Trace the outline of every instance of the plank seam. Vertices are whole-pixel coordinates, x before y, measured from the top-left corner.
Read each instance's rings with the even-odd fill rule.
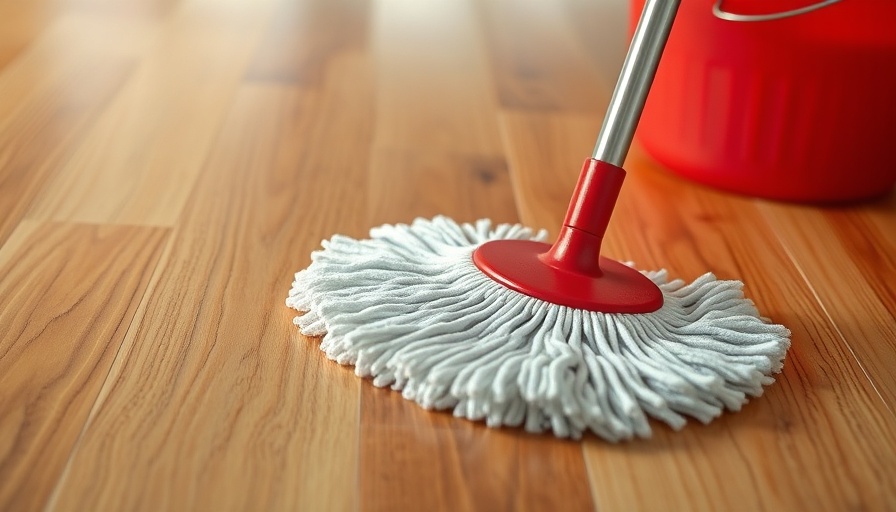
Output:
[[[798,273],[801,277],[823,313],[841,341],[843,345],[852,357],[870,385],[875,394],[879,397],[885,408],[890,415],[896,418],[896,413],[884,397],[859,357],[858,356],[830,313],[824,302],[799,263],[795,255],[792,251],[768,214],[762,204],[761,200],[756,200],[757,209],[765,219],[767,224],[771,229],[780,245]]]
[[[130,321],[124,337],[115,354],[85,421],[72,447],[57,481],[51,490],[43,510],[49,512],[56,509],[60,493],[69,475],[74,458],[88,429],[89,429],[105,400],[106,392],[116,368],[121,364],[120,360],[124,355],[126,345],[129,345],[145,314],[147,304],[149,299],[156,287],[168,260],[175,237],[169,232],[166,237],[160,256],[151,271],[146,288]],[[154,226],[148,226],[154,229],[163,229],[170,232],[170,228],[161,228]]]

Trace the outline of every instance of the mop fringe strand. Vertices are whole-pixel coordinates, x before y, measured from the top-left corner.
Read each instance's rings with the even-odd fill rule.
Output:
[[[323,243],[323,249],[312,254],[312,265],[296,274],[286,305],[301,312],[294,321],[303,335],[323,337],[319,348],[340,365],[353,365],[358,376],[371,378],[377,387],[390,386],[426,409],[452,410],[455,416],[485,421],[489,427],[521,426],[530,432],[552,431],[558,437],[580,438],[587,430],[611,442],[651,435],[650,416],[680,430],[689,416],[706,424],[726,410],[738,411],[749,397],[757,397],[782,368],[791,332],[761,317],[751,300],[744,297],[741,282],[719,280],[707,273],[691,283],[668,279],[665,270],[643,273],[661,288],[665,302],[661,309],[648,314],[606,314],[559,306],[510,290],[483,274],[471,261],[474,248],[492,239],[545,239],[547,235],[515,224],[492,225],[487,219],[464,225],[442,216],[430,220],[418,219],[411,225],[385,225],[371,230],[371,239],[358,240],[338,235]]]

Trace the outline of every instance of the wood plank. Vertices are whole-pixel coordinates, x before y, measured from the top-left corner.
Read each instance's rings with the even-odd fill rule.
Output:
[[[167,231],[161,228],[121,227],[50,223],[23,223],[0,252],[0,389],[0,510],[38,510],[44,505],[74,446],[125,335],[160,255]]]
[[[878,391],[892,411],[896,414],[896,233],[896,211],[892,207],[872,213],[862,206],[821,209],[803,206],[764,202],[759,207],[769,225],[812,287],[828,319],[834,323]]]
[[[369,220],[372,226],[388,223],[407,223],[417,217],[431,218],[436,215],[454,215],[455,220],[467,222],[486,217],[496,222],[518,222],[506,160],[500,156],[485,156],[436,150],[383,148],[372,150],[368,191]]]
[[[483,38],[476,28],[474,3],[441,0],[423,3],[410,0],[401,0],[377,5],[372,14],[372,50],[376,56],[377,110],[375,148],[417,149],[422,152],[444,151],[479,156],[500,156],[500,144],[494,111],[493,86]]]
[[[361,51],[368,47],[370,16],[370,3],[360,0],[312,0],[301,2],[290,0],[281,0],[276,7],[275,15],[266,29],[264,37],[256,50],[246,73],[246,78],[255,81],[272,81],[309,87],[320,87],[326,74],[326,68],[331,59],[341,53]]]
[[[65,17],[56,22],[23,54],[0,72],[0,190],[0,244],[8,237],[52,175],[62,166],[83,138],[83,134],[118,90],[133,68],[134,60],[147,33],[143,24],[123,23],[113,27],[90,17]],[[116,39],[120,44],[113,49],[104,43],[106,37]]]
[[[619,258],[636,260],[644,268],[656,267],[664,259],[673,277],[692,278],[710,269],[723,278],[743,278],[746,292],[764,313],[793,330],[793,344],[783,372],[762,397],[751,402],[739,413],[725,415],[708,426],[691,424],[678,434],[657,423],[653,439],[615,446],[590,438],[584,445],[595,500],[600,508],[634,510],[678,509],[695,510],[760,509],[796,509],[841,510],[851,508],[882,509],[896,500],[896,484],[885,476],[896,470],[896,421],[865,376],[836,327],[827,318],[797,268],[793,266],[780,244],[766,235],[770,229],[752,201],[689,184],[660,170],[637,150],[628,160],[629,173],[605,242],[605,252]],[[559,131],[567,135],[565,144],[586,145],[593,133],[579,129],[595,122],[579,115],[510,112],[502,122],[513,153],[511,171],[517,184],[518,199],[530,212],[564,211],[566,204],[550,195],[536,193],[544,184],[543,169],[568,166],[565,149],[552,151],[537,147],[550,142],[542,136],[545,124],[570,126]],[[571,181],[579,169],[576,165],[563,180]]]
[[[681,447],[670,470],[692,473],[693,479],[670,480],[665,472],[660,479],[680,494],[675,497],[709,510],[739,507],[752,502],[747,508],[841,510],[848,508],[880,509],[893,502],[896,490],[884,475],[894,470],[894,418],[879,399],[835,326],[830,324],[805,281],[776,240],[767,236],[770,230],[750,200],[710,191],[660,173],[649,174],[645,171],[655,165],[642,158],[631,164],[635,171],[628,191],[638,199],[627,202],[634,207],[619,212],[626,217],[640,217],[637,230],[629,229],[621,233],[645,232],[641,226],[655,224],[657,229],[651,232],[654,247],[681,245],[669,253],[676,269],[690,266],[694,275],[707,268],[726,278],[742,278],[746,283],[746,291],[764,313],[793,330],[793,343],[783,374],[761,399],[755,400],[741,413],[727,415],[711,425],[687,432],[698,441],[667,434],[659,445]],[[622,491],[614,497],[620,501],[627,499]],[[813,468],[810,474],[800,472],[801,468]],[[662,234],[662,229],[669,226],[678,226]],[[654,457],[644,467],[658,463]],[[684,249],[693,245],[689,256]]]
[[[591,155],[592,144],[584,135],[593,133],[595,138],[600,126],[600,121],[596,116],[580,115],[534,115],[530,111],[501,111],[500,126],[514,185],[514,193],[522,222],[532,227],[549,230],[552,235],[556,235],[562,223],[583,162]],[[525,169],[527,174],[522,174],[518,169]],[[538,123],[530,121],[537,118]]]
[[[891,229],[896,221],[896,187],[889,194],[884,197],[865,205],[863,216],[876,227],[877,233],[884,237],[891,246],[896,244],[896,230]]]
[[[596,2],[591,0],[563,0],[567,15],[575,38],[579,41],[584,53],[598,71],[598,76],[607,91],[612,91],[622,66],[629,42],[629,33],[628,26],[630,2],[622,0],[608,0]]]
[[[499,102],[502,107],[511,109],[564,110],[584,112],[602,112],[605,108],[615,77],[609,81],[600,74],[588,52],[583,48],[584,40],[575,35],[570,13],[562,3],[535,0],[513,1],[501,0],[479,3],[483,24],[488,43],[488,50],[495,76]],[[594,30],[602,30],[600,20],[595,20]]]
[[[517,222],[517,214],[498,132],[495,103],[490,93],[492,84],[481,35],[475,30],[477,13],[469,1],[383,3],[375,13],[374,46],[377,63],[377,105],[376,132],[368,182],[369,224],[407,222],[418,216],[448,215],[465,222],[488,216],[498,222]],[[532,435],[513,429],[494,430],[442,413],[428,412],[401,397],[400,393],[361,383],[360,468],[360,502],[364,510],[593,510],[580,444]]]
[[[471,2],[441,1],[424,3],[406,0],[379,5],[372,14],[372,49],[376,58],[376,110],[374,146],[370,157],[369,214],[371,224],[407,222],[418,216],[431,217],[440,213],[463,215],[463,221],[493,215],[494,220],[511,222],[516,220],[506,163],[503,156],[492,94],[493,85],[481,35],[476,30],[476,13]]]
[[[455,418],[448,412],[429,412],[404,399],[395,390],[374,388],[369,382],[362,386],[361,460],[360,487],[362,509],[375,511],[398,510],[509,510],[530,511],[553,510],[593,510],[580,444],[552,437],[527,434],[520,429],[490,429],[481,424]]]
[[[179,224],[169,258],[136,329],[126,342],[53,502],[59,509],[167,510],[271,509],[280,510],[348,510],[356,504],[358,382],[351,371],[329,362],[318,350],[316,341],[302,338],[290,321],[294,313],[283,305],[293,272],[307,263],[309,253],[335,224],[359,231],[365,207],[338,209],[326,207],[357,192],[353,178],[365,169],[352,166],[368,151],[371,128],[355,117],[370,106],[366,61],[349,56],[335,64],[321,94],[277,86],[243,86]],[[347,108],[338,116],[336,104]],[[333,148],[356,148],[341,153]]]
[[[630,172],[604,246],[606,254],[690,280],[708,269],[725,278],[741,278],[763,312],[795,331],[784,372],[762,397],[704,427],[695,423],[676,433],[658,423],[652,439],[611,446],[593,437],[577,443],[501,429],[422,410],[393,391],[378,389],[323,357],[315,340],[299,336],[283,303],[293,272],[305,266],[320,240],[338,232],[362,238],[371,226],[442,213],[463,221],[483,217],[557,230],[583,159],[589,156],[622,56],[627,25],[625,0],[451,0],[367,2],[360,0],[0,0],[0,510],[584,510],[887,510],[896,504],[896,419],[893,346],[896,303],[896,193],[868,204],[821,208],[780,205],[718,193],[667,174],[635,148],[628,163]]]
[[[19,56],[0,71],[0,89],[4,93],[0,98],[0,121],[9,118],[25,107],[26,100],[42,95],[55,88],[60,81],[64,81],[75,98],[83,90],[91,87],[90,74],[123,61],[133,62],[146,48],[154,33],[154,25],[141,20],[119,20],[113,23],[101,16],[83,15],[61,15],[53,20]],[[110,45],[109,41],[116,41],[116,45]]]
[[[270,0],[248,4],[233,1],[209,2],[197,1],[183,3],[159,28],[152,46],[121,92],[109,106],[64,167],[57,174],[29,213],[29,218],[169,226],[174,224],[200,171],[263,29],[271,17]],[[119,23],[118,17],[106,17],[108,24]]]

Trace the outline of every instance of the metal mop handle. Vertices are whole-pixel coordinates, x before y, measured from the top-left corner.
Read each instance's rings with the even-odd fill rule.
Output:
[[[599,134],[593,153],[593,158],[621,167],[628,152],[650,88],[681,0],[648,0],[645,5],[633,37]]]
[[[601,243],[622,185],[625,173],[621,166],[627,154],[675,16],[681,0],[648,0],[641,15],[612,97],[592,158],[585,161],[557,240],[542,260],[548,265],[566,271],[598,277],[603,274],[599,256]]]
[[[650,313],[662,307],[664,300],[662,291],[649,279],[635,270],[600,255],[601,244],[626,173],[621,167],[629,148],[675,16],[681,0],[648,0],[643,10],[610,103],[593,156],[585,161],[556,241],[545,251],[546,244],[521,240],[492,240],[481,245],[473,252],[473,261],[483,273],[514,290],[556,304],[605,313]]]

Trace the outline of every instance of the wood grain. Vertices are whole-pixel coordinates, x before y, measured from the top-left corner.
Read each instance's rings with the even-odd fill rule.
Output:
[[[253,56],[246,73],[248,79],[254,81],[270,81],[288,84],[318,87],[322,85],[328,66],[333,58],[342,53],[362,51],[366,49],[369,36],[370,14],[370,4],[361,0],[315,0],[300,2],[289,0],[280,0],[275,7],[275,14],[264,31],[264,35]]]
[[[496,125],[495,106],[483,38],[474,22],[475,2],[439,0],[424,3],[407,0],[379,4],[372,14],[372,51],[377,58],[375,71],[377,83],[376,105],[377,113],[374,147],[412,149],[429,152],[444,151],[485,156],[495,155],[501,147]]]
[[[313,209],[314,197],[306,188],[294,186],[297,167],[308,158],[307,146],[292,142],[304,140],[312,126],[328,125],[312,114],[313,94],[281,87],[249,86],[242,88],[173,240],[171,251],[153,286],[153,294],[121,352],[53,503],[61,509],[151,510],[177,508],[217,510],[222,508],[344,510],[353,504],[354,494],[344,491],[344,482],[352,482],[356,454],[357,382],[351,373],[325,360],[313,343],[298,336],[283,303],[292,271],[318,241],[299,229],[308,215],[296,203]],[[120,470],[129,474],[127,479],[113,478]],[[139,492],[130,482],[141,481]]]
[[[373,149],[370,161],[370,179],[368,191],[368,200],[370,225],[379,225],[385,223],[406,223],[418,217],[430,218],[436,215],[452,215],[456,220],[469,221],[487,217],[496,222],[519,222],[511,189],[510,180],[507,164],[503,157],[436,151],[426,151],[409,148],[405,149]]]
[[[373,13],[372,50],[377,60],[375,137],[370,158],[369,199],[371,224],[408,221],[417,216],[431,217],[440,213],[459,215],[495,216],[498,221],[515,221],[515,209],[509,187],[509,180],[500,140],[486,56],[481,50],[484,44],[474,22],[474,3],[446,0],[424,3],[405,0],[379,6]]]
[[[683,432],[673,433],[663,425],[656,425],[656,438],[633,447],[617,447],[592,439],[584,445],[598,507],[629,510],[684,509],[692,510],[785,509],[842,510],[852,508],[881,509],[890,503],[896,487],[883,474],[896,463],[896,422],[867,379],[835,324],[830,322],[800,274],[777,242],[764,235],[770,230],[753,201],[693,187],[658,170],[637,151],[629,160],[630,171],[605,243],[605,252],[651,269],[661,254],[673,276],[692,278],[708,270],[724,278],[739,276],[747,283],[746,292],[766,314],[793,330],[793,343],[784,372],[762,398],[747,405],[742,413],[725,415],[708,426],[688,425]],[[521,203],[527,212],[563,211],[563,203],[550,194],[535,193],[545,188],[544,169],[568,167],[567,182],[578,170],[567,163],[568,146],[584,144],[588,139],[582,127],[590,122],[580,116],[519,112],[506,115],[503,124],[514,155],[512,170]],[[565,134],[556,151],[544,148],[554,139],[543,137],[547,125],[552,132]],[[818,445],[818,438],[837,441]],[[816,468],[808,474],[800,468]]]
[[[73,155],[48,186],[29,214],[29,218],[129,224],[173,225],[183,207],[228,108],[263,28],[270,18],[269,1],[260,0],[249,6],[233,1],[207,5],[202,2],[186,2],[162,22],[153,27],[151,44],[137,69]]]
[[[604,90],[612,92],[622,66],[629,39],[629,2],[616,1],[563,0],[567,18],[573,30],[573,35],[584,53],[593,64],[598,73],[597,77],[604,86]]]
[[[515,1],[511,2],[503,0],[479,3],[500,105],[505,108],[547,110],[571,110],[591,112],[603,112],[610,92],[616,79],[601,80],[599,71],[575,34],[570,13],[561,2],[543,2],[536,0]]]
[[[158,259],[168,231],[158,228],[124,227],[47,223],[22,223],[0,254],[0,392],[0,510],[36,510],[43,506],[63,469],[116,354],[120,347]]]
[[[804,274],[826,315],[837,327],[877,390],[896,415],[896,239],[896,219],[890,210],[876,216],[866,213],[864,208],[845,208],[817,211],[810,208],[769,203],[761,205],[760,209],[782,245]],[[844,294],[845,283],[851,283],[852,293]]]
[[[44,185],[64,163],[83,138],[82,134],[120,87],[133,68],[134,55],[126,40],[114,50],[107,49],[97,40],[105,37],[116,37],[121,29],[98,26],[92,18],[66,18],[51,25],[37,40],[0,74],[0,206],[0,244],[9,235],[26,213]],[[135,33],[140,33],[139,28],[131,26]]]
[[[468,221],[487,216],[498,222],[518,222],[491,97],[485,55],[476,53],[481,44],[471,3],[450,1],[423,3],[410,1],[385,5],[375,13],[373,50],[378,59],[376,136],[370,164],[368,192],[370,225],[411,221],[414,217],[441,214]],[[449,413],[429,414],[391,390],[375,389],[369,381],[361,386],[360,463],[360,501],[362,510],[589,510],[593,507],[579,444],[531,436],[515,430],[494,432],[479,424],[458,425]],[[432,101],[433,94],[445,101]]]
[[[556,115],[535,111],[503,110],[500,116],[500,125],[510,167],[513,171],[510,176],[514,184],[514,194],[523,223],[548,230],[555,236],[561,225],[584,160],[590,157],[591,145],[587,138],[589,134],[596,134],[601,121],[593,115]]]
[[[626,164],[629,173],[604,245],[604,253],[691,280],[706,271],[741,280],[763,313],[793,329],[793,344],[783,372],[763,396],[705,426],[693,422],[677,433],[657,423],[653,439],[613,445],[589,436],[584,442],[559,441],[424,411],[391,390],[378,389],[320,354],[317,340],[299,336],[283,303],[295,271],[305,267],[322,240],[336,233],[364,238],[371,226],[444,213],[464,222],[484,217],[557,231],[583,160],[589,155],[623,57],[628,21],[626,1],[324,0],[0,0],[0,510],[626,510],[893,510],[896,506],[896,317],[896,193],[864,204],[830,207],[785,205],[729,195],[678,179],[634,148]]]
[[[362,510],[516,510],[525,511],[558,510],[582,511],[594,509],[590,491],[585,483],[587,476],[579,444],[550,437],[529,435],[517,429],[491,430],[481,424],[460,423],[448,412],[434,413],[425,411],[389,389],[377,389],[366,383],[362,387],[361,443],[360,447],[361,463],[360,485]]]

